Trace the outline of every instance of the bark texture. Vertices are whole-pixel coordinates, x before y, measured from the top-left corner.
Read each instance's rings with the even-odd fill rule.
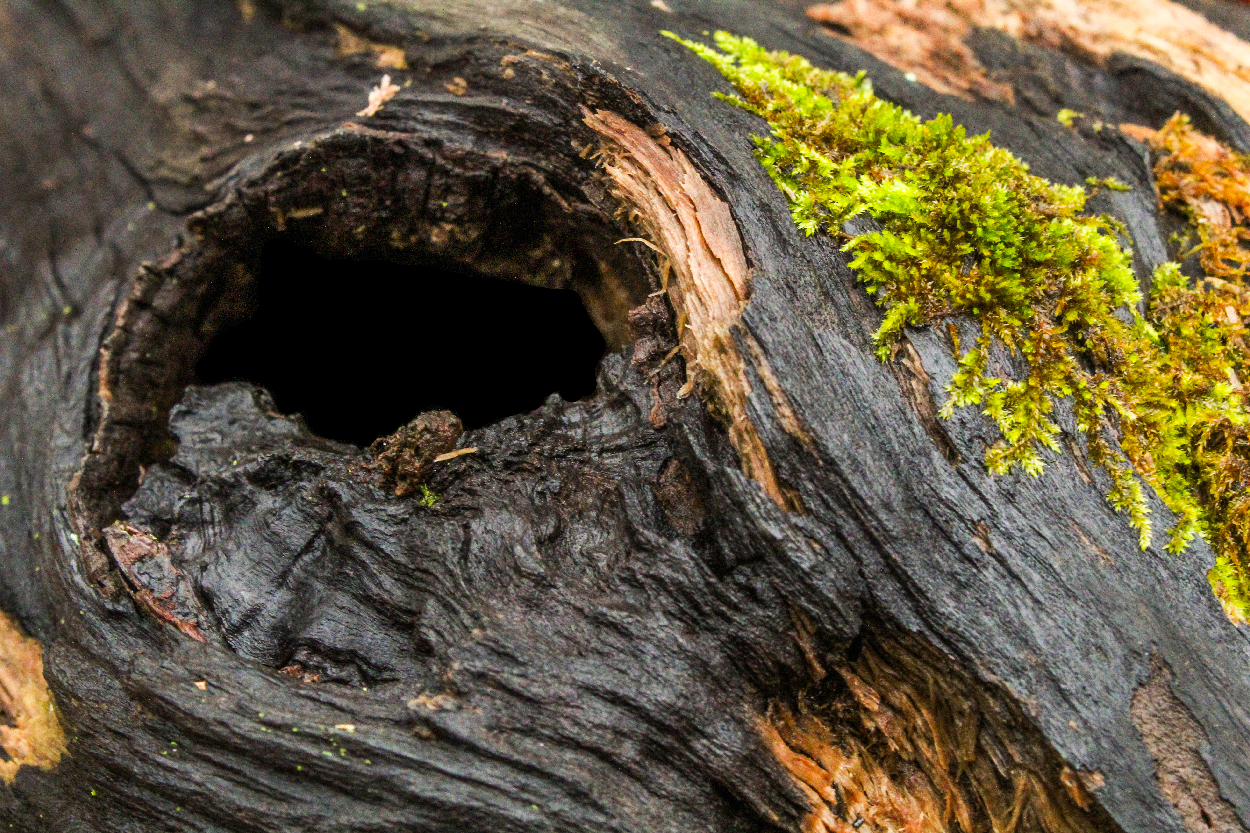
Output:
[[[751,150],[759,121],[710,97],[724,81],[660,30],[692,36],[721,27],[834,69],[868,71],[879,93],[925,117],[946,111],[1064,184],[1114,175],[1133,187],[1092,201],[1127,224],[1143,281],[1165,257],[1174,222],[1159,215],[1146,148],[1112,129],[1064,128],[1053,115],[1065,106],[1107,121],[1158,125],[1178,108],[1235,147],[1250,149],[1250,126],[1208,91],[1143,59],[1115,54],[1101,63],[978,28],[965,41],[994,85],[1012,87],[1015,103],[934,93],[806,16],[803,4],[722,0],[457,0],[257,0],[0,0],[0,494],[0,608],[22,628],[0,627],[1,821],[24,831],[873,831],[1250,831],[1250,635],[1227,621],[1205,581],[1210,551],[1144,552],[1077,451],[1054,456],[1042,477],[988,475],[981,458],[994,426],[968,409],[943,422],[934,409],[955,367],[944,332],[915,329],[890,363],[876,361],[870,341],[881,317],[832,241],[803,237]],[[263,245],[280,237],[333,257],[425,263],[577,291],[609,346],[593,398],[547,405],[456,438],[446,413],[391,438],[383,483],[374,452],[317,437],[252,384],[199,385],[194,365],[214,334],[251,313]],[[455,360],[423,346],[416,314],[412,354],[392,356],[396,384],[420,384],[423,363]],[[1186,4],[1245,38],[1235,2]],[[373,115],[360,115],[385,72],[398,90]],[[428,473],[433,506],[396,474]]]

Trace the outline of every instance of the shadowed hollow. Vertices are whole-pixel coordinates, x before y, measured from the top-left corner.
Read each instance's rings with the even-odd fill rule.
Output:
[[[203,383],[242,379],[267,387],[282,412],[302,414],[313,431],[327,438],[363,445],[398,428],[424,410],[447,409],[457,413],[469,429],[537,408],[554,392],[571,402],[594,393],[596,367],[606,346],[575,291],[540,288],[431,267],[377,262],[329,260],[284,241],[273,241],[264,250],[254,315],[245,322],[222,332],[213,340],[196,369]]]

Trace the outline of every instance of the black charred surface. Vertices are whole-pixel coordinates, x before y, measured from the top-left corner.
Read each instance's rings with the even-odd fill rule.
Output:
[[[1167,255],[1143,148],[1111,131],[1069,130],[1048,117],[1065,92],[1019,109],[939,97],[778,4],[669,0],[670,13],[645,2],[259,3],[249,24],[233,2],[47,2],[0,5],[0,379],[1,605],[45,646],[45,669],[71,740],[69,754],[53,771],[26,769],[0,795],[0,819],[26,831],[555,830],[699,831],[797,829],[806,804],[754,728],[768,701],[807,685],[815,660],[852,649],[868,609],[876,637],[920,639],[1029,721],[1018,737],[1104,779],[1090,828],[1178,832],[1182,822],[1162,793],[1129,706],[1156,653],[1174,671],[1170,686],[1208,737],[1202,756],[1223,795],[1250,828],[1250,639],[1225,619],[1205,583],[1209,550],[1146,551],[1069,454],[1053,455],[1042,477],[990,477],[980,459],[993,427],[969,410],[942,425],[955,453],[927,433],[902,374],[874,359],[869,341],[880,317],[833,242],[802,237],[750,148],[761,123],[708,95],[726,87],[713,69],[658,33],[727,28],[834,68],[869,72],[879,93],[926,116],[943,110],[1026,159],[1035,173],[1070,184],[1114,174],[1134,189],[1097,197],[1131,229],[1141,277]],[[215,334],[251,313],[263,245],[279,237],[330,258],[415,264],[577,291],[609,345],[592,398],[547,403],[461,437],[477,451],[434,466],[431,507],[380,486],[362,449],[315,436],[253,385],[195,385],[194,365]],[[683,361],[659,362],[674,342],[673,320],[657,301],[630,317],[659,277],[640,256],[598,173],[579,107],[611,109],[644,127],[659,122],[731,206],[755,273],[744,319],[812,442],[804,445],[786,432],[758,375],[750,410],[779,476],[808,512],[787,514],[744,475],[722,429],[693,396],[677,400]],[[204,643],[165,626],[134,606],[99,533],[116,519],[158,537],[194,591]],[[1154,69],[1125,65],[1084,89],[1095,111],[1157,121],[1159,101],[1197,101]],[[339,56],[333,22],[406,50],[400,93],[374,118],[356,116],[382,73],[371,54]],[[954,366],[941,333],[908,333],[937,402]],[[1224,137],[1246,136],[1246,125],[1214,104],[1202,116]],[[1040,58],[1027,70],[1061,91],[1075,77]],[[415,373],[420,352],[392,360],[395,375]]]

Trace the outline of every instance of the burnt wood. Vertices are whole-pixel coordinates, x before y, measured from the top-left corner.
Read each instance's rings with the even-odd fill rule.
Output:
[[[981,756],[997,748],[1042,782],[1079,772],[1080,827],[1137,833],[1250,829],[1250,636],[1226,620],[1204,577],[1213,556],[1200,542],[1181,555],[1145,550],[1078,455],[1051,454],[1043,476],[991,476],[980,461],[995,429],[972,409],[934,419],[954,366],[945,333],[915,329],[892,362],[878,362],[869,341],[881,317],[832,240],[803,237],[751,149],[762,122],[711,97],[728,87],[711,67],[659,32],[695,37],[721,27],[842,71],[867,70],[879,94],[927,117],[943,111],[1026,159],[1035,173],[1070,185],[1112,175],[1133,186],[1092,200],[1129,227],[1141,280],[1167,256],[1173,221],[1159,216],[1146,148],[1113,130],[1067,129],[1053,119],[1059,107],[1157,126],[1178,108],[1236,147],[1250,149],[1250,128],[1224,103],[1150,63],[1127,58],[1099,67],[982,32],[972,42],[985,66],[1018,88],[1018,106],[940,96],[806,19],[800,4],[727,0],[368,1],[18,0],[0,3],[0,493],[0,607],[37,641],[69,746],[55,768],[24,767],[0,792],[0,821],[23,831],[799,831],[813,806],[760,728],[780,705],[847,698],[838,668],[943,696],[957,724],[971,726]],[[338,259],[387,260],[577,291],[608,344],[593,397],[547,404],[459,437],[472,452],[435,464],[418,454],[436,504],[380,481],[366,449],[318,437],[251,383],[199,384],[195,364],[215,334],[251,314],[265,244],[278,238]],[[688,380],[673,308],[659,295],[664,263],[643,244],[616,243],[639,232],[601,166],[605,140],[585,120],[610,111],[685,155],[730,211],[750,267],[750,293],[733,338],[748,367],[747,413],[787,498],[781,504],[747,473],[724,418]],[[422,385],[422,367],[458,358],[426,335],[421,321],[447,312],[414,305],[410,350],[388,356],[395,385]],[[374,116],[358,116],[384,72],[400,89]],[[310,279],[309,291],[351,294],[356,286]]]

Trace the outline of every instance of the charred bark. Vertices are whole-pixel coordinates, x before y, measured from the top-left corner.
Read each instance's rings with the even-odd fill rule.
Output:
[[[754,119],[711,98],[722,79],[659,31],[731,30],[838,70],[867,70],[881,95],[926,116],[945,111],[1065,184],[1114,175],[1134,188],[1093,202],[1127,224],[1142,281],[1169,250],[1144,147],[1114,130],[1066,129],[1052,118],[1060,107],[1156,127],[1177,108],[1244,151],[1250,129],[1231,107],[1184,78],[1136,57],[1099,63],[983,30],[967,41],[982,67],[1017,103],[940,95],[807,18],[801,5],[745,2],[339,2],[0,2],[0,313],[1,317],[0,606],[24,631],[0,622],[2,820],[26,831],[700,830],[1239,831],[1250,829],[1250,638],[1226,619],[1205,581],[1210,550],[1143,551],[1073,443],[1040,477],[988,475],[981,459],[993,425],[972,411],[941,421],[935,407],[954,369],[945,333],[915,329],[890,363],[876,361],[870,339],[881,318],[834,243],[800,235],[780,194],[751,155]],[[353,312],[325,329],[408,328],[365,368],[378,390],[420,386],[465,358],[438,319],[474,313],[431,298],[464,275],[575,291],[606,345],[593,394],[460,430],[454,415],[406,413],[372,449],[319,435],[269,391],[246,380],[208,385],[197,365],[218,337],[250,319],[272,284],[265,253],[292,244],[326,260],[405,264],[429,283],[390,297],[360,277],[287,286],[292,310],[318,294]],[[376,410],[373,394],[335,387],[327,369],[324,397]],[[1194,3],[1235,30],[1234,4]]]

